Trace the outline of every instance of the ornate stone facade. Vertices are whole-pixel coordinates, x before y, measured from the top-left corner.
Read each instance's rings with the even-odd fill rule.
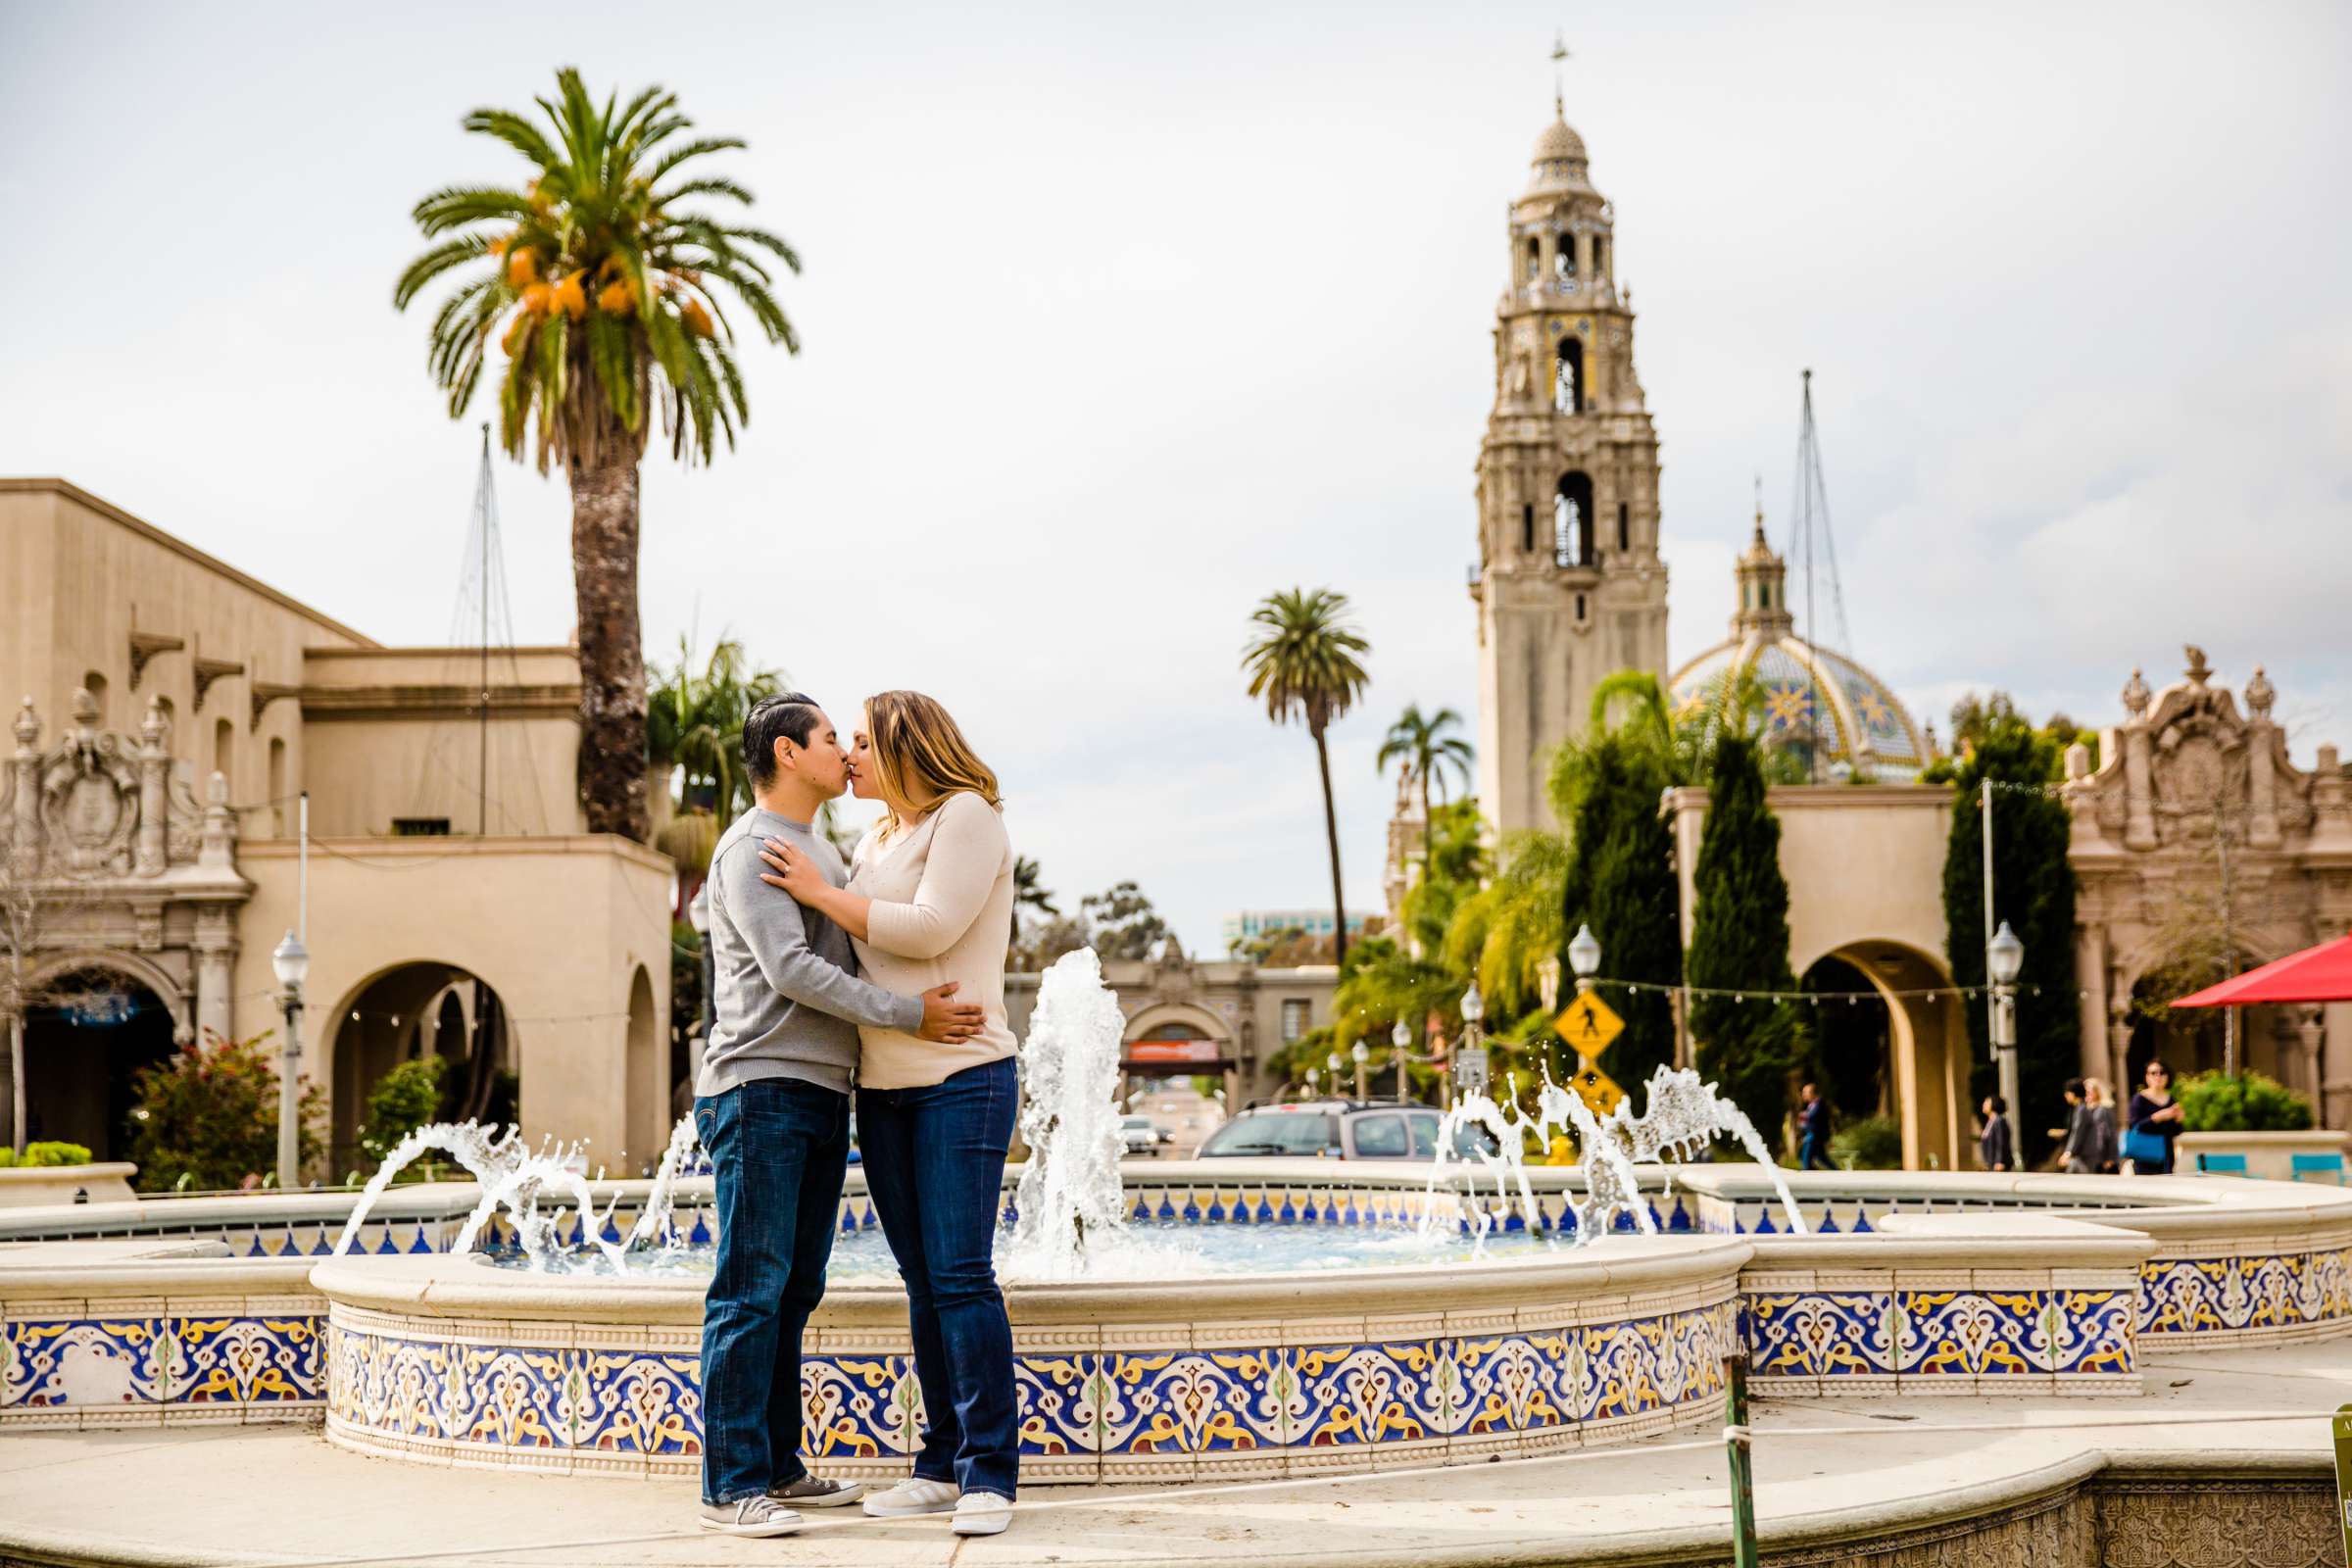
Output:
[[[172,759],[172,726],[159,698],[149,703],[136,737],[102,729],[98,703],[87,688],[74,692],[73,721],[48,748],[42,747],[43,720],[28,697],[14,721],[15,752],[0,793],[0,833],[4,833],[8,883],[29,894],[33,909],[28,978],[36,985],[80,971],[130,975],[146,985],[171,1013],[175,1039],[185,1042],[200,1029],[229,1031],[237,911],[254,890],[236,868],[237,827],[220,774],[212,775],[203,807],[192,796],[187,765]]]
[[[1507,286],[1496,307],[1494,401],[1478,463],[1479,565],[1470,592],[1477,604],[1480,647],[1480,795],[1489,817],[1502,834],[1551,823],[1544,774],[1551,750],[1584,725],[1596,682],[1620,668],[1666,673],[1667,575],[1658,554],[1658,466],[1655,434],[1634,365],[1631,294],[1615,282],[1612,205],[1591,185],[1583,139],[1560,118],[1541,135],[1534,151],[1532,183],[1510,209]]]
[[[2069,858],[2078,879],[2078,966],[2084,1068],[2128,1089],[2154,1042],[2132,1006],[2135,990],[2167,967],[2213,962],[2215,980],[2239,967],[2271,960],[2352,928],[2352,805],[2336,748],[2322,745],[2308,773],[2290,761],[2284,729],[2271,717],[2277,692],[2259,665],[2241,689],[2245,709],[2214,676],[2202,651],[2190,646],[2182,679],[2153,694],[2137,669],[2122,692],[2125,721],[2104,732],[2096,770],[2085,747],[2072,749],[2063,792],[2073,817]],[[2352,1007],[2244,1008],[2241,1060],[2324,1101],[2328,1125],[2345,1125],[2352,1074]]]

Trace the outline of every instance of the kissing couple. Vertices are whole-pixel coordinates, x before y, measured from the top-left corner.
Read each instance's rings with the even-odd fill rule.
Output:
[[[951,1512],[957,1535],[997,1535],[1009,1523],[1018,1468],[1017,1409],[1010,1328],[994,1270],[993,1244],[1019,1090],[1002,986],[1012,920],[1014,864],[996,779],[938,702],[910,691],[869,697],[849,749],[815,700],[798,692],[760,700],[744,720],[743,751],[755,803],[716,842],[707,878],[713,974],[712,1020],[693,1104],[696,1130],[713,1167],[719,1236],[706,1298],[701,1359],[705,1424],[701,1525],[731,1536],[775,1537],[801,1529],[801,1510],[859,1501],[860,1485],[812,1475],[802,1458],[801,1339],[823,1291],[850,1148],[852,1091],[867,1191],[905,1284],[925,1426],[909,1478],[861,1500],[865,1514],[885,1518]],[[885,808],[847,865],[813,824],[821,807],[847,790]]]

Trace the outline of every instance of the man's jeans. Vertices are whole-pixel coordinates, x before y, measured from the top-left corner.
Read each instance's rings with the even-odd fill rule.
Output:
[[[714,1271],[706,1296],[702,1354],[705,1429],[703,1500],[731,1503],[798,1479],[806,1472],[799,1453],[802,1433],[801,1344],[808,1317],[822,1297],[846,1167],[849,1097],[797,1079],[759,1079],[694,1104],[695,1127],[713,1167],[719,1235]]]
[[[1017,1399],[1009,1325],[993,1268],[993,1247],[1002,1204],[1001,1186],[1019,1095],[1014,1062],[1008,1057],[958,1072],[938,1086],[858,1092],[859,1138],[869,1195],[906,1286],[916,1373],[925,1408],[925,1435],[912,1466],[916,1478],[953,1482],[965,1492],[984,1491],[1013,1497],[1018,1464]]]

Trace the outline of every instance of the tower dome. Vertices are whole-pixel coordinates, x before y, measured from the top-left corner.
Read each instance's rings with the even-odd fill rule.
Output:
[[[1539,167],[1548,162],[1572,159],[1582,161],[1587,159],[1587,149],[1580,135],[1559,117],[1541,133],[1532,153],[1532,162]]]
[[[1541,133],[1531,154],[1532,174],[1529,194],[1547,192],[1591,192],[1588,173],[1589,164],[1586,146],[1578,132],[1567,123],[1555,105],[1555,121]]]
[[[1842,654],[1799,638],[1786,595],[1785,562],[1765,542],[1760,509],[1750,543],[1735,564],[1740,599],[1727,639],[1681,666],[1667,683],[1677,722],[1724,710],[1749,685],[1745,729],[1768,747],[1790,751],[1808,761],[1816,778],[1861,778],[1907,783],[1933,760],[1933,750],[1897,697],[1878,677]]]

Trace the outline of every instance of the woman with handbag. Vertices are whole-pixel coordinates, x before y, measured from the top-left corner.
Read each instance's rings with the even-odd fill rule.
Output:
[[[2172,1099],[2172,1071],[2161,1058],[2151,1058],[2144,1069],[2142,1090],[2132,1097],[2120,1152],[2130,1162],[2132,1175],[2170,1174],[2174,1166],[2174,1141],[2183,1129],[2181,1107]]]

